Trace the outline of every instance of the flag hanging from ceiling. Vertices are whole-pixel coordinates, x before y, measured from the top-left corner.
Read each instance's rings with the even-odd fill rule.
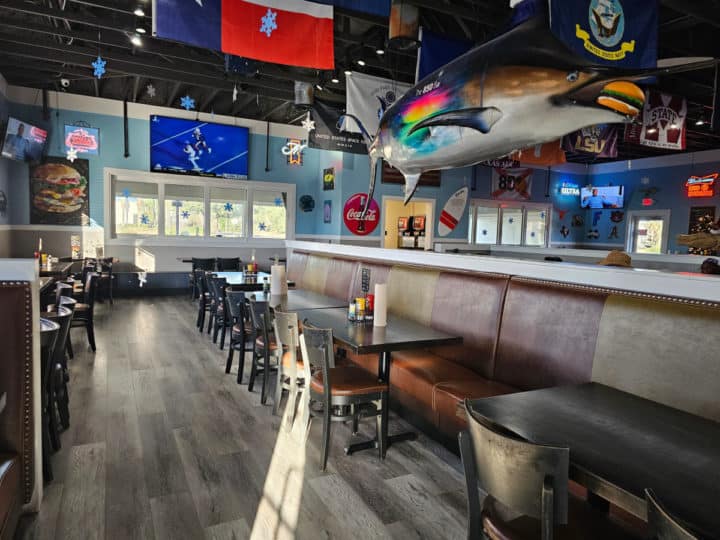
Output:
[[[314,0],[319,3],[331,5],[352,11],[362,12],[382,17],[389,17],[391,0]]]
[[[642,125],[633,124],[625,129],[625,141],[651,147],[673,150],[684,150],[686,146],[687,114],[688,109],[686,99],[681,97],[653,91],[647,91],[642,117]]]
[[[421,27],[419,37],[421,44],[418,54],[416,77],[416,82],[421,80],[434,71],[438,69],[471,49],[474,45],[472,41],[453,39],[433,32]]]
[[[618,131],[616,126],[612,125],[598,125],[581,129],[566,136],[563,140],[563,147],[565,151],[581,153],[592,155],[599,158],[613,158],[617,157],[618,149]]]
[[[575,52],[595,63],[627,68],[654,68],[657,64],[658,29],[658,0],[594,0],[578,2],[569,2],[565,0],[550,0],[550,23],[552,32]]]
[[[383,78],[368,75],[356,72],[352,72],[346,79],[346,112],[357,117],[371,136],[376,135],[382,114],[387,110],[409,90],[410,85]],[[342,129],[355,133],[361,133],[354,120],[347,120]]]
[[[566,163],[566,157],[561,145],[560,139],[546,143],[537,145],[514,152],[510,157],[517,160],[522,164],[528,165],[545,166],[549,166]]]
[[[302,0],[153,0],[153,34],[159,37],[261,61],[319,69],[334,69],[334,47],[333,6]]]

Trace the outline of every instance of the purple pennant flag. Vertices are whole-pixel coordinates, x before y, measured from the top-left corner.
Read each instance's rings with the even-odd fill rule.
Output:
[[[598,125],[585,128],[567,135],[563,140],[563,149],[568,152],[581,153],[592,155],[599,158],[613,158],[617,157],[618,151],[618,132],[616,126],[612,125]]]

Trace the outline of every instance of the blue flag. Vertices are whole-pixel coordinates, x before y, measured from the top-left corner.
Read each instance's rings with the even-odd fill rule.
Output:
[[[580,0],[569,2],[565,0],[550,0],[550,21],[552,32],[575,52],[595,63],[625,68],[654,68],[657,64],[658,25],[658,9],[657,0]]]
[[[153,0],[153,34],[159,37],[213,50],[221,50],[221,38],[222,34],[221,25],[221,0]]]
[[[434,33],[422,27],[421,32],[421,46],[418,56],[417,77],[417,81],[421,80],[432,72],[465,53],[473,47],[474,43],[469,41],[453,39],[439,34]]]
[[[313,0],[314,2],[333,6],[353,11],[363,12],[381,17],[388,17],[390,13],[391,0]]]

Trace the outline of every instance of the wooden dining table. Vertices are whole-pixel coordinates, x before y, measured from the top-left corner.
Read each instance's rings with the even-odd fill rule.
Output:
[[[570,448],[570,477],[593,493],[642,519],[646,519],[645,488],[651,488],[669,511],[704,537],[720,539],[720,423],[597,383],[550,388],[473,400],[470,407],[475,413],[533,443]]]
[[[367,322],[360,323],[349,321],[347,317],[347,307],[326,309],[311,309],[298,311],[298,319],[304,324],[309,324],[316,327],[333,330],[333,341],[357,354],[377,353],[379,357],[378,378],[390,384],[390,372],[391,352],[396,351],[462,343],[463,337],[442,332],[408,319],[388,314],[386,327],[376,327]],[[388,405],[383,412],[384,416],[383,421],[384,430],[380,435],[387,442],[383,447],[387,449],[394,443],[415,439],[417,435],[415,432],[405,432],[387,436],[389,397]],[[358,451],[378,447],[377,438],[353,444],[345,448],[347,455]]]

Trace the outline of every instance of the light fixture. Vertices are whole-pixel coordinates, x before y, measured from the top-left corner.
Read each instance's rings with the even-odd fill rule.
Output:
[[[130,38],[130,42],[134,45],[140,47],[138,46],[142,46],[142,41],[139,35],[137,34],[133,34]]]
[[[141,27],[137,27],[136,30],[137,33],[140,34],[145,34],[146,32],[145,28]]]
[[[145,13],[141,6],[139,6],[134,10],[133,14],[139,17],[144,17],[145,15]]]
[[[334,74],[331,79],[331,82],[335,84],[338,84],[340,82],[338,76]]]
[[[359,66],[364,67],[366,64],[366,62],[362,59],[358,59],[356,62]]]
[[[323,90],[323,86],[319,83],[318,82],[315,86],[318,91],[322,91]]]
[[[385,54],[385,50],[383,48],[379,47],[380,48],[377,48],[375,52],[376,52],[377,55],[383,55]]]
[[[352,72],[349,68],[345,68],[344,73],[346,76],[350,76],[352,73]]]

